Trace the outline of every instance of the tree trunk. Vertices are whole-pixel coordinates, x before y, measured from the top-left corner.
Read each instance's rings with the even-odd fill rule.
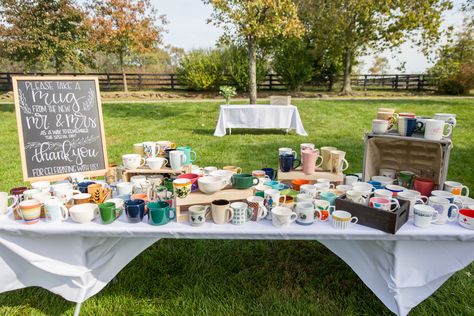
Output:
[[[127,82],[126,75],[124,67],[124,61],[123,54],[120,54],[119,58],[120,60],[121,74],[122,72],[123,88],[125,93],[128,93],[128,87]]]
[[[256,43],[254,38],[250,37],[249,36],[248,40],[249,74],[249,94],[250,104],[256,104],[257,102],[257,94],[256,71]]]
[[[54,57],[55,67],[56,75],[59,75],[60,71],[61,73],[61,68],[59,64],[58,57],[56,56]]]
[[[350,48],[346,48],[345,52],[344,65],[344,76],[342,92],[343,95],[348,95],[352,94],[351,82],[352,58],[352,51]]]

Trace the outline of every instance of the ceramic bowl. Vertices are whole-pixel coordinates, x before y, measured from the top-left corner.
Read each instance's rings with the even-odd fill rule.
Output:
[[[229,183],[226,178],[222,177],[210,176],[205,176],[207,177],[202,177],[198,179],[198,186],[200,191],[206,194],[211,194],[219,191],[229,184]]]
[[[166,159],[164,158],[158,157],[154,158],[156,157],[152,158],[148,158],[146,159],[146,163],[152,171],[153,170],[157,170],[161,169],[166,162]]]
[[[234,174],[235,173],[230,170],[217,170],[209,173],[210,176],[224,178],[227,182],[229,186],[231,183],[231,179]]]
[[[74,221],[80,223],[88,223],[95,219],[98,216],[99,212],[99,208],[96,204],[90,203],[86,203],[82,204],[73,206],[69,209],[70,216],[73,220]]]
[[[383,187],[393,184],[394,180],[392,178],[384,176],[374,176],[370,179],[373,181],[375,181],[380,182]]]
[[[474,230],[474,210],[468,209],[463,209],[459,211],[458,223],[463,227],[465,228]]]

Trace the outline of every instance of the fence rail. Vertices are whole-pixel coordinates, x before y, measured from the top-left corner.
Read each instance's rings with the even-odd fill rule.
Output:
[[[383,89],[396,90],[406,90],[429,91],[436,90],[436,78],[427,75],[419,74],[391,74],[377,75],[361,74],[361,75],[351,75],[351,83],[354,88],[365,90]],[[133,91],[148,90],[188,90],[188,87],[180,81],[177,74],[126,73],[127,82],[129,90]],[[123,76],[119,73],[62,73],[62,75],[78,76],[89,75],[99,76],[100,91],[118,91],[123,90]],[[259,90],[286,90],[286,87],[278,74],[267,74],[264,80],[259,83]],[[39,76],[56,75],[53,73],[39,73],[35,74],[15,73],[0,73],[0,91],[12,91],[12,76],[19,75],[35,75]],[[325,89],[331,85],[340,85],[342,81],[342,77],[332,83],[324,79],[317,79],[311,80],[304,84],[306,89]]]

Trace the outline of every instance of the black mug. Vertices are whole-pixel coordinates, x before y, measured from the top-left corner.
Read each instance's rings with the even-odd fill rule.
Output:
[[[279,162],[280,170],[283,172],[288,172],[292,170],[290,169],[294,169],[300,166],[301,162],[300,160],[295,158],[293,154],[284,154],[279,156]],[[295,164],[295,160],[297,163],[296,167]]]
[[[129,200],[125,201],[125,211],[128,222],[133,223],[138,223],[142,221],[145,213],[145,201],[140,199],[135,199],[133,200]]]
[[[272,168],[264,168],[260,169],[263,170],[268,177],[272,180],[276,179],[275,178],[275,170]]]
[[[84,181],[86,182],[81,182],[77,184],[78,188],[78,190],[82,193],[88,193],[88,186],[96,183],[92,181]]]
[[[172,148],[168,148],[164,150],[164,158],[166,158],[167,163],[164,165],[167,167],[171,167],[170,162],[169,154],[172,150],[173,151],[177,150]]]

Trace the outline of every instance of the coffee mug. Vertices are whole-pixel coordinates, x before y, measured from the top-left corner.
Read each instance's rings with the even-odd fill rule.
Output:
[[[268,190],[264,191],[265,202],[264,204],[267,208],[270,214],[273,208],[279,206],[281,202],[282,203],[286,203],[286,196],[281,196],[281,195],[280,191],[273,189]],[[283,198],[283,201],[280,199]]]
[[[144,148],[144,156],[147,158],[153,158],[157,156],[160,150],[160,148],[156,143],[151,141],[147,141],[142,143]]]
[[[142,222],[145,212],[145,201],[143,200],[137,199],[135,200],[129,200],[125,201],[125,211],[127,219],[129,223],[137,223]]]
[[[330,205],[334,206],[335,205],[335,201],[337,197],[337,195],[332,192],[327,191],[325,192],[321,192],[318,199],[327,201],[331,204]]]
[[[18,202],[18,197],[12,195],[8,195],[8,193],[6,192],[0,192],[0,216],[4,216],[8,214]]]
[[[386,120],[374,119],[372,122],[372,132],[375,134],[382,134],[386,133],[389,127],[389,122]]]
[[[268,177],[272,180],[276,179],[275,178],[275,170],[272,168],[270,168],[266,167],[268,168],[264,168],[260,169],[263,170]]]
[[[258,184],[259,182],[258,178],[255,177],[250,174],[234,174],[231,179],[231,183],[234,188],[239,189],[246,189]]]
[[[53,190],[53,195],[60,199],[63,204],[68,204],[74,194],[82,193],[78,190],[73,190],[73,188],[72,184],[68,183],[62,183],[60,184],[56,184],[52,186]]]
[[[450,124],[440,120],[428,119],[425,124],[425,130],[424,137],[425,139],[434,140],[440,140],[444,137],[449,137],[451,134],[453,125]],[[444,132],[445,128],[448,129],[446,133]]]
[[[280,171],[284,172],[288,172],[299,167],[301,163],[294,155],[288,154],[283,154],[279,156],[279,161]],[[295,166],[295,162],[297,163]]]
[[[359,191],[355,190],[348,190],[346,193],[346,199],[359,204],[367,205],[367,199],[368,195],[364,192]]]
[[[159,146],[159,153],[157,153],[161,156],[165,155],[165,151],[169,149],[171,149],[171,150],[176,148],[176,144],[174,142],[168,141],[158,141],[157,140],[156,145]]]
[[[435,184],[433,180],[424,178],[415,177],[414,184],[414,190],[418,191],[424,196],[430,196],[435,186]]]
[[[169,152],[169,160],[171,168],[174,171],[180,171],[185,164],[186,164],[187,158],[184,151],[174,150],[173,150]]]
[[[211,206],[211,208],[212,218],[215,224],[217,224],[221,225],[227,223],[231,221],[233,217],[233,211],[231,207],[230,209],[230,202],[227,200],[219,199],[221,200],[216,200],[212,201]]]
[[[303,173],[308,175],[314,173],[316,168],[320,168],[323,163],[323,157],[319,155],[319,151],[316,149],[307,149],[302,151],[303,165]],[[317,163],[318,159],[320,159],[319,164]]]
[[[85,224],[85,223],[89,223],[96,218],[99,214],[99,209],[98,205],[91,203],[86,203],[84,204],[76,205],[72,206],[69,210],[69,214],[72,220],[78,223]]]
[[[330,169],[332,173],[339,173],[348,169],[349,165],[349,164],[345,158],[344,158],[346,153],[343,151],[338,150],[334,150],[330,152],[330,163],[331,169]]]
[[[300,186],[300,193],[305,194],[313,198],[313,199],[317,197],[317,192],[318,194],[317,188],[315,185],[311,184],[305,184]]]
[[[191,182],[191,192],[195,192],[198,188],[198,180],[199,176],[195,174],[191,173],[185,173],[187,174],[182,174],[178,176],[178,179],[189,179]]]
[[[221,169],[224,170],[228,170],[238,174],[242,173],[242,169],[240,167],[234,166],[225,166]]]
[[[121,215],[122,210],[119,208],[117,206],[114,202],[107,202],[99,204],[99,207],[100,217],[103,224],[109,224],[111,223]]]
[[[191,147],[187,146],[181,146],[176,148],[179,151],[183,152],[185,156],[185,159],[184,164],[188,165],[197,160],[197,156],[196,152],[191,150]]]
[[[188,218],[191,225],[192,226],[197,227],[202,226],[211,215],[211,213],[210,206],[200,205],[193,205],[188,208]]]
[[[398,121],[398,131],[399,135],[404,136],[412,136],[416,128],[417,124],[417,120],[416,118],[408,117],[400,117]]]
[[[191,192],[192,183],[190,179],[182,178],[178,178],[173,181],[173,185],[174,193],[175,197],[180,198],[186,198]]]
[[[341,210],[336,210],[331,213],[332,220],[332,225],[337,229],[347,229],[358,222],[358,218],[356,217],[352,217],[351,213]]]
[[[415,173],[414,173],[410,171],[400,171],[398,177],[398,184],[406,188],[412,189],[414,181],[415,177]]]
[[[293,155],[295,159],[296,157],[297,159],[297,155],[296,151],[295,151],[290,148],[279,148],[279,156],[284,155]]]
[[[31,183],[31,187],[34,189],[38,189],[42,191],[43,192],[50,192],[51,186],[49,181],[36,181],[38,182],[33,182]]]
[[[116,184],[117,195],[130,195],[134,192],[133,191],[134,184],[130,182],[120,182]]]
[[[437,211],[432,207],[427,205],[414,205],[414,225],[418,227],[425,228],[429,227],[432,223],[435,223],[438,219],[439,215]]]
[[[373,197],[369,199],[369,206],[375,208],[393,212],[399,209],[400,205],[398,200],[393,198],[388,199],[388,198],[377,197]]]
[[[299,191],[300,191],[300,189],[301,185],[310,184],[311,182],[311,181],[303,179],[294,179],[296,180],[292,180],[291,185],[294,190]]]
[[[51,199],[44,203],[45,217],[45,221],[51,223],[60,223],[65,220],[69,217],[69,212],[65,205],[61,202],[59,200]]]
[[[385,189],[375,189],[373,193],[374,197],[380,197],[388,199],[391,199],[393,196],[393,192]]]
[[[335,206],[331,206],[329,201],[323,200],[319,200],[317,199],[313,201],[315,207],[315,219],[316,217],[318,221],[327,221],[329,217],[330,214],[335,210]],[[320,211],[318,212],[316,212],[316,211]]]
[[[463,227],[469,229],[474,229],[474,210],[470,209],[461,209],[459,212],[458,223]]]
[[[315,144],[311,143],[303,143],[301,144],[300,145],[300,157],[302,165],[304,161],[304,159],[302,152],[305,150],[315,150]],[[318,152],[319,154],[319,151]]]
[[[394,197],[395,197],[399,194],[397,193],[403,192],[406,188],[399,185],[388,185],[384,187],[386,188],[386,189],[392,192]]]
[[[98,204],[102,203],[104,201],[110,197],[111,191],[109,188],[104,188],[101,184],[97,183],[88,186],[88,192],[91,196],[91,202]]]
[[[247,202],[249,207],[252,211],[251,218],[252,221],[257,221],[264,218],[268,215],[268,211],[266,207],[265,206],[265,200],[263,197],[257,196],[251,196],[247,198]]]
[[[432,196],[441,197],[446,199],[451,203],[456,203],[460,201],[460,196],[457,196],[450,192],[439,190],[433,190],[431,193]]]
[[[78,190],[82,193],[86,193],[88,192],[87,188],[90,184],[91,185],[96,183],[92,181],[84,181],[86,182],[81,182],[77,184],[77,186]]]
[[[461,195],[465,196],[469,196],[470,190],[469,192],[469,188],[461,183],[453,181],[445,181],[444,184],[443,189],[448,192],[451,192],[452,194],[460,196]],[[466,193],[462,194],[462,192],[464,189]]]
[[[124,168],[127,169],[136,169],[145,165],[145,160],[141,155],[137,154],[126,154],[122,156],[122,160]]]
[[[19,207],[15,209],[15,213],[22,219],[23,219],[24,223],[29,225],[31,224],[35,224],[39,222],[41,213],[41,205],[38,201],[34,200],[27,200],[19,203]]]
[[[436,196],[431,196],[428,201],[428,205],[434,208],[437,212],[439,216],[435,224],[444,224],[449,221],[449,222],[457,220],[459,210],[458,206],[450,202],[448,199]]]
[[[358,177],[354,175],[346,175],[345,178],[345,182],[343,182],[347,185],[352,185],[358,182],[359,182],[359,177]]]
[[[409,201],[409,216],[413,216],[414,214],[414,206],[417,204],[425,204],[425,202],[422,198],[429,199],[425,196],[422,196],[415,193],[412,190],[408,190],[398,193],[397,198],[399,200]]]
[[[326,146],[320,148],[321,154],[323,160],[322,169],[327,171],[331,170],[331,163],[330,156],[330,152],[337,149],[336,147],[332,147]]]
[[[148,212],[148,224],[157,226],[164,225],[168,223],[176,217],[176,213],[175,209],[171,208],[170,204],[166,202],[162,201],[158,201],[156,202],[152,202],[147,204]]]
[[[450,124],[454,126],[456,126],[456,114],[448,113],[435,113],[433,117],[434,119],[443,121]]]
[[[230,206],[233,210],[233,217],[231,222],[235,225],[240,225],[244,224],[250,220],[251,220],[253,211],[251,207],[246,203],[240,202],[235,202],[230,204]]]
[[[151,170],[160,170],[165,165],[168,163],[168,160],[164,158],[160,157],[151,157],[146,159],[146,163]]]
[[[298,215],[289,208],[285,207],[275,207],[272,211],[272,224],[277,227],[280,228],[288,227],[289,225],[297,219]]]
[[[349,190],[352,190],[352,185],[341,184],[336,186],[336,190],[337,190],[341,191],[345,193]]]
[[[274,181],[265,181],[264,184],[266,186],[268,186],[272,188],[273,189],[278,190],[282,190],[288,187],[285,184],[278,181],[272,180]]]
[[[303,202],[298,202],[300,203],[296,203],[295,212],[297,215],[296,223],[300,224],[301,225],[310,225],[315,221],[316,217],[315,218],[315,213],[318,213],[321,218],[321,214],[319,210],[315,210],[313,203]]]

